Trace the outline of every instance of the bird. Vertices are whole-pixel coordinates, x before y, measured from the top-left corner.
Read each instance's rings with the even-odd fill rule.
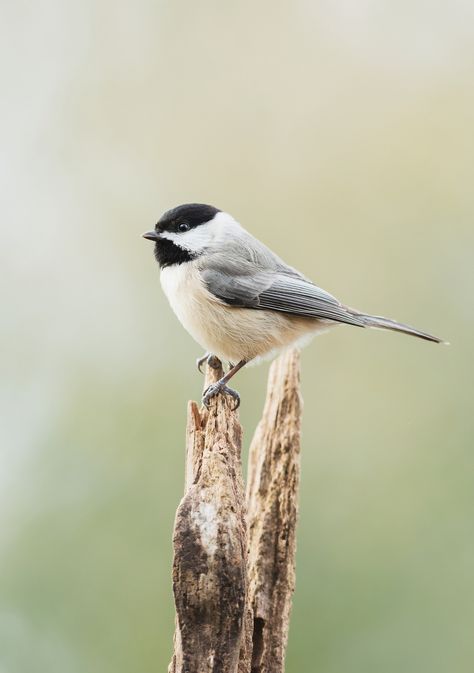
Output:
[[[231,378],[248,363],[273,356],[291,345],[302,345],[319,332],[342,323],[360,328],[376,328],[408,334],[430,342],[443,343],[442,339],[408,325],[384,317],[367,314],[347,306],[284,261],[243,227],[228,213],[208,204],[188,203],[167,210],[152,229],[141,236],[155,243],[154,254],[160,268],[161,286],[175,314],[186,330],[207,353],[197,361],[199,370],[206,361],[212,366],[217,359],[230,363],[228,372],[204,391],[202,401],[207,408],[216,395],[223,394],[232,397],[234,410],[240,405],[240,394],[227,385]]]

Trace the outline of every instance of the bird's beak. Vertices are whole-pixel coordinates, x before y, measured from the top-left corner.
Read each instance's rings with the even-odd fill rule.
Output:
[[[154,230],[152,231],[146,232],[142,234],[143,239],[144,238],[155,242],[160,239],[160,234]]]

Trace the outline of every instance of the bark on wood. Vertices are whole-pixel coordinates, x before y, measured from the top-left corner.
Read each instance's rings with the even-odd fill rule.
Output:
[[[177,511],[174,534],[173,586],[177,616],[174,656],[169,668],[169,673],[235,673],[238,665],[246,592],[246,538],[244,514],[244,493],[241,463],[241,426],[228,398],[219,395],[212,403],[210,410],[200,411],[194,402],[189,402],[187,428],[186,491]],[[207,385],[222,376],[222,369],[207,368]]]
[[[188,405],[185,495],[177,510],[174,535],[173,587],[177,614],[173,657],[168,673],[283,673],[294,579],[295,534],[298,492],[301,401],[299,391],[299,353],[291,350],[271,365],[264,413],[251,445],[249,460],[247,496],[247,515],[241,467],[241,427],[231,401],[220,396],[212,403],[210,411],[200,410],[193,401]],[[217,380],[223,372],[207,367],[206,385]],[[246,520],[250,528],[247,537]]]
[[[296,526],[298,510],[298,494],[300,474],[300,432],[302,403],[299,390],[299,353],[294,350],[285,353],[271,365],[266,401],[262,418],[257,428],[250,447],[247,484],[248,566],[248,602],[253,613],[251,673],[283,673],[289,626],[292,596],[295,585]]]

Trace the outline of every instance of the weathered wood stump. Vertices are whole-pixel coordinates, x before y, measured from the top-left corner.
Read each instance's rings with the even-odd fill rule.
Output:
[[[299,388],[299,353],[293,349],[279,357],[271,366],[265,408],[250,447],[246,497],[242,477],[241,450],[242,432],[237,412],[232,410],[232,401],[221,396],[212,401],[211,408],[200,410],[194,401],[188,404],[185,494],[177,510],[174,533],[173,587],[176,609],[176,625],[173,656],[168,673],[283,673],[295,572],[296,525],[298,504],[301,403]],[[206,386],[222,377],[222,369],[206,368]]]

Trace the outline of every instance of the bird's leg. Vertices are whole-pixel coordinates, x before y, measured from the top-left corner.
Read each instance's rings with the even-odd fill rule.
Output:
[[[211,368],[216,369],[219,367],[219,361],[217,357],[210,353],[205,353],[203,357],[196,359],[196,365],[198,369],[201,374],[203,374],[202,367],[206,362]]]
[[[229,380],[246,364],[246,360],[242,360],[230,369],[227,374],[215,383],[211,384],[205,391],[203,395],[202,401],[205,406],[209,407],[210,399],[220,393],[229,395],[236,401],[232,410],[236,410],[240,405],[240,397],[238,393],[226,385]]]

